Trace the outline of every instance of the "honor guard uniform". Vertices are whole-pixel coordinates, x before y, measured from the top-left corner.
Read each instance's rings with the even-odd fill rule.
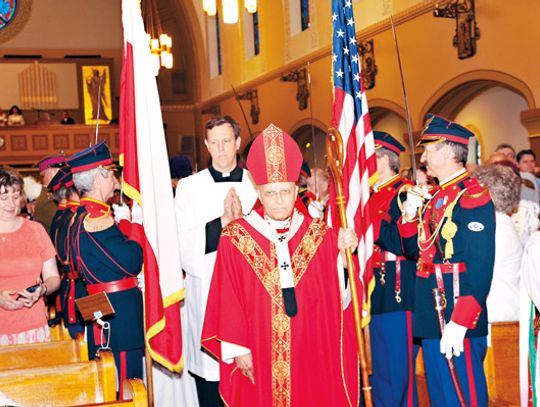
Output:
[[[440,179],[439,187],[433,192],[430,200],[423,205],[414,191],[408,191],[405,206],[404,219],[413,220],[415,210],[419,205],[418,220],[400,225],[403,235],[411,238],[403,240],[408,249],[419,254],[413,324],[414,337],[421,339],[428,389],[432,403],[448,406],[459,405],[457,388],[461,386],[467,405],[488,406],[488,397],[483,362],[486,353],[488,328],[486,301],[493,275],[495,240],[495,210],[488,191],[475,179],[470,177],[465,167],[469,138],[475,135],[462,126],[435,115],[428,115],[428,121],[419,143],[424,149],[421,160],[426,163],[429,174]],[[438,288],[443,295],[442,306],[435,310],[433,290]],[[457,380],[452,380],[451,367],[445,357],[449,359],[453,356]]]
[[[47,186],[60,167],[66,166],[66,157],[62,154],[56,154],[54,155],[48,156],[39,161],[37,165],[39,169],[42,183],[42,191],[35,201],[34,220],[42,224],[50,235],[52,237],[51,226],[52,222],[57,210],[57,205],[48,192]]]
[[[84,332],[84,323],[81,316],[76,310],[75,299],[83,297],[87,295],[83,282],[78,278],[78,274],[70,260],[69,254],[69,233],[74,215],[79,207],[79,198],[74,186],[70,166],[65,165],[56,174],[49,183],[47,187],[50,192],[58,203],[58,208],[51,225],[51,238],[56,248],[58,268],[61,275],[61,283],[59,292],[56,303],[58,312],[62,318],[65,326],[73,339],[78,332]]]
[[[379,178],[374,187],[370,202],[375,244],[373,257],[374,262],[375,287],[371,297],[371,315],[370,330],[373,365],[373,374],[371,378],[374,404],[378,406],[410,406],[417,405],[414,362],[418,346],[413,347],[412,334],[412,312],[414,304],[414,291],[416,267],[416,260],[404,257],[401,240],[397,234],[397,225],[402,215],[395,198],[401,188],[411,182],[399,177],[399,155],[406,149],[387,132],[373,131]]]
[[[113,196],[118,183],[112,170],[108,169],[112,162],[110,151],[105,143],[101,142],[72,156],[68,161],[73,173],[73,180],[81,196],[81,204],[70,231],[70,247],[71,259],[90,295],[102,292],[106,293],[115,312],[112,316],[102,318],[111,325],[108,332],[95,322],[88,330],[89,355],[93,358],[100,345],[111,348],[115,358],[120,386],[120,394],[122,394],[122,383],[125,378],[142,378],[142,361],[144,352],[143,303],[142,294],[137,285],[137,275],[141,270],[143,259],[142,250],[139,244],[125,236],[113,219],[110,206],[105,202]],[[133,225],[127,220],[121,220],[128,225],[122,228],[130,234],[141,233],[141,227],[142,215],[136,220],[133,210]]]
[[[64,212],[66,208],[66,204],[55,200],[56,202],[56,210],[51,220],[49,232],[52,241],[54,242],[54,237],[56,233],[56,229],[60,218]],[[54,196],[52,192],[60,190],[63,184],[62,184],[61,180],[63,176],[56,173],[51,179],[49,183],[46,185],[47,197]],[[58,172],[62,168],[66,167],[67,163],[64,157],[59,157],[62,161],[58,161]],[[54,191],[53,191],[52,187],[55,186]]]

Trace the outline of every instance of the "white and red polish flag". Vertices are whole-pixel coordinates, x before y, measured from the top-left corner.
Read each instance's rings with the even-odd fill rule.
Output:
[[[122,18],[124,34],[123,62],[120,89],[120,163],[123,167],[124,193],[142,206],[144,233],[139,242],[143,248],[145,287],[144,293],[145,309],[146,347],[152,359],[172,371],[180,372],[183,366],[180,305],[184,292],[173,197],[165,138],[158,90],[149,47],[138,0],[122,0]]]
[[[340,131],[343,141],[343,161],[342,176],[347,218],[349,227],[353,226],[359,238],[358,258],[361,281],[364,286],[362,299],[364,312],[363,326],[369,322],[370,295],[374,288],[373,270],[370,262],[373,252],[373,230],[369,207],[370,187],[377,179],[377,167],[374,142],[366,94],[362,82],[361,63],[357,46],[352,1],[348,0],[332,0],[333,49],[332,62],[334,93],[332,125]],[[331,208],[330,221],[335,225],[340,223],[336,208]]]

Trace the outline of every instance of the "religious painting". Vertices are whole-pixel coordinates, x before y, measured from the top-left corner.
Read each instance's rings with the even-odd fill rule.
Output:
[[[112,115],[111,89],[110,82],[110,67],[105,65],[93,65],[89,66],[82,66],[82,78],[85,124],[96,124],[99,119],[99,124],[107,124],[111,121]]]

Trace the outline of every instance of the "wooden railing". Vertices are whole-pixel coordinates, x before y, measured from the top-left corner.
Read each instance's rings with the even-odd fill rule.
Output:
[[[61,152],[68,156],[95,144],[95,126],[85,125],[72,125],[47,124],[43,125],[32,125],[16,127],[0,127],[0,165],[24,165],[31,166],[35,164],[42,158],[49,155]],[[116,161],[119,145],[119,132],[118,125],[100,125],[99,130],[98,141],[105,140],[112,152]]]

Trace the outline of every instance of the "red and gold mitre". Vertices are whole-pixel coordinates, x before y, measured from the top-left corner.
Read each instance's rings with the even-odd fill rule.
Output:
[[[297,182],[299,176],[302,163],[302,154],[297,144],[291,136],[275,125],[271,124],[259,134],[252,144],[247,159],[247,166],[253,177],[254,182],[258,185],[281,182]]]

